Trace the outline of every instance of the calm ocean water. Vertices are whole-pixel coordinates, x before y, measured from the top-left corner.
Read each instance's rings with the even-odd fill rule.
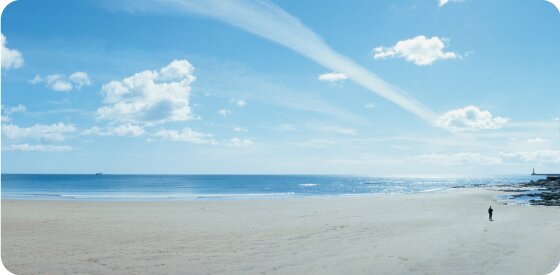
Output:
[[[230,199],[259,199],[328,196],[344,196],[378,194],[396,194],[435,191],[460,186],[491,186],[517,183],[536,179],[535,177],[525,176],[452,177],[373,177],[339,176],[287,175],[49,175],[27,174],[1,174],[2,199],[46,200],[142,201],[154,200]]]

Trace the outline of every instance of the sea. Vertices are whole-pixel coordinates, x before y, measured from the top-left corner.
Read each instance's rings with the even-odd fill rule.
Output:
[[[229,200],[274,199],[345,196],[366,196],[384,194],[399,194],[425,192],[432,192],[459,187],[486,187],[508,185],[535,180],[539,178],[523,175],[466,177],[461,176],[397,177],[379,177],[320,175],[124,175],[48,174],[1,174],[1,199],[32,200],[104,201],[157,201],[180,200]]]

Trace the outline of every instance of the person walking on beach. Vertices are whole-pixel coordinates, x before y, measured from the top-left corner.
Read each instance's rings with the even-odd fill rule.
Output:
[[[491,206],[490,206],[488,210],[489,217],[489,221],[493,221],[492,217],[493,213],[493,210]]]

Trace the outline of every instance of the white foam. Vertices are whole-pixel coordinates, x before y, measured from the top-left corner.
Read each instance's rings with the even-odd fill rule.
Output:
[[[295,192],[286,192],[284,193],[253,193],[241,194],[243,193],[235,194],[203,194],[181,193],[166,193],[156,194],[136,193],[132,193],[114,194],[116,193],[102,194],[98,193],[92,194],[62,194],[57,196],[67,199],[90,200],[165,200],[186,200],[209,199],[261,199],[284,198],[296,197]]]
[[[418,192],[420,193],[435,192],[441,191],[449,189],[448,187],[441,187],[439,188],[433,188],[420,191]]]
[[[302,184],[299,184],[299,186],[306,187],[310,187],[317,186],[320,184],[312,183],[306,183]]]

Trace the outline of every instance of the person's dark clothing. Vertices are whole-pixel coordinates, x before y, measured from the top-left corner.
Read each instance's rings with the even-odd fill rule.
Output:
[[[489,219],[491,221],[492,221],[493,209],[491,207],[488,209]]]

